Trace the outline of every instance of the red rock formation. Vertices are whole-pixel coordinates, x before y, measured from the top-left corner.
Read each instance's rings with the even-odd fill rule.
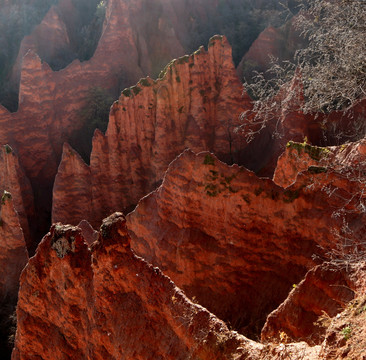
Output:
[[[306,45],[306,42],[295,27],[296,17],[295,17],[277,29],[271,25],[261,32],[242,59],[237,68],[239,77],[242,79],[244,76],[248,79],[253,75],[253,71],[265,72],[271,65],[271,59],[278,59],[279,61],[292,60],[293,57],[296,50],[302,48]]]
[[[335,211],[347,208],[348,212],[345,219],[353,230],[352,239],[360,241],[365,227],[364,214],[352,198],[352,193],[361,194],[359,183],[349,181],[336,173],[308,172],[299,175],[296,182],[286,189],[276,186],[271,180],[258,178],[254,173],[237,166],[227,166],[208,153],[196,155],[187,151],[171,164],[160,188],[141,200],[135,211],[128,215],[128,224],[131,234],[133,247],[137,253],[161,269],[192,298],[196,298],[201,304],[245,333],[258,330],[266,315],[283,301],[292,285],[299,282],[314,263],[313,255],[322,253],[335,246],[340,240],[335,234],[342,226],[342,221],[334,216]],[[331,194],[324,189],[331,189]]]
[[[22,64],[22,60],[25,54],[31,49],[41,57],[41,59],[49,63],[53,63],[57,61],[57,59],[61,57],[61,59],[71,52],[69,39],[66,26],[61,18],[57,6],[52,6],[40,24],[34,28],[31,35],[26,36],[21,43],[18,55],[12,70],[12,81],[13,85],[19,85],[20,75]]]
[[[85,220],[82,220],[78,225],[77,227],[81,229],[81,233],[88,245],[90,245],[98,239],[98,232],[94,230],[90,224]]]
[[[166,50],[157,63],[165,63],[175,56],[185,53],[177,40],[174,47],[171,35],[163,36],[168,25],[159,29],[159,22],[156,18],[155,29],[150,29],[140,36],[135,32],[138,16],[142,17],[144,1],[132,3],[118,0],[109,0],[102,35],[92,60],[81,63],[76,60],[64,69],[55,72],[32,51],[28,51],[23,59],[21,67],[19,98],[19,110],[15,113],[10,113],[1,106],[0,113],[0,139],[3,144],[8,143],[17,150],[21,164],[37,193],[42,194],[37,203],[42,202],[44,208],[50,207],[50,192],[61,154],[63,143],[82,127],[78,114],[79,109],[83,106],[88,89],[92,86],[99,86],[117,92],[122,83],[134,83],[145,73],[153,70],[155,57],[140,59],[141,55],[147,55],[138,49],[144,36],[148,42],[152,33],[156,35]],[[31,36],[32,44],[41,42],[53,32],[64,39],[63,44],[67,43],[65,28],[54,7]],[[56,16],[58,20],[56,24],[47,20]],[[64,18],[67,5],[60,9]],[[46,49],[42,42],[37,49]],[[22,51],[26,49],[25,44]]]
[[[40,359],[88,358],[99,359],[134,359],[138,358],[165,359],[228,359],[237,358],[258,359],[260,346],[227,329],[226,325],[199,305],[191,303],[173,283],[157,269],[148,264],[131,251],[124,218],[121,214],[115,214],[104,221],[99,239],[90,249],[82,237],[80,229],[69,226],[54,225],[41,243],[35,256],[30,261],[21,277],[21,290],[17,309],[18,323],[15,348],[12,356],[13,360],[36,357]]]
[[[366,146],[366,140],[365,138],[358,141],[337,146],[327,147],[319,147],[304,143],[289,142],[286,147],[286,151],[278,158],[277,165],[273,179],[275,183],[283,187],[287,187],[295,181],[298,174],[301,172],[309,169],[313,171],[335,171],[341,176],[347,177],[356,181],[363,181],[365,178],[366,162],[365,164]]]
[[[270,355],[272,359],[281,359],[286,352],[301,352],[303,360],[315,360],[319,349],[309,347],[304,344],[292,344],[285,348],[281,346],[266,347],[229,330],[226,325],[200,305],[192,303],[174,283],[159,270],[134,254],[130,247],[130,240],[123,215],[116,213],[103,221],[98,239],[90,248],[86,243],[79,228],[55,224],[39,245],[36,255],[31,259],[22,274],[17,312],[18,326],[12,360],[37,358],[42,359],[88,358],[97,359],[189,359],[245,359],[258,360]]]
[[[326,263],[313,269],[307,273],[305,279],[295,286],[287,299],[274,311],[268,317],[266,323],[262,330],[261,337],[263,342],[274,341],[280,341],[287,337],[287,341],[305,341],[311,344],[320,344],[324,339],[325,333],[331,319],[333,317],[343,310],[346,305],[353,299],[354,295],[355,285],[345,268],[330,263]]]
[[[14,300],[16,298],[18,290],[18,281],[21,272],[28,260],[28,254],[23,232],[20,224],[18,215],[15,209],[11,193],[4,191],[2,196],[0,208],[0,281],[0,299],[1,303],[5,298]]]
[[[21,227],[22,228],[18,230],[23,232],[27,243],[31,246],[30,230],[29,221],[33,220],[35,215],[32,190],[29,182],[19,164],[18,159],[13,150],[9,145],[4,145],[0,150],[0,188],[1,194],[4,190],[12,194],[12,203],[15,209],[17,217]]]
[[[53,195],[53,213],[60,214],[64,214],[64,216],[59,216],[58,219],[64,223],[71,223],[75,224],[84,219],[89,219],[87,215],[92,203],[91,188],[91,172],[89,167],[81,158],[78,153],[73,150],[66,142],[63,148],[63,153],[56,181],[55,180]],[[67,184],[67,186],[60,186],[60,184]],[[66,200],[71,202],[69,203],[65,203]]]
[[[85,217],[94,227],[98,225],[102,218],[115,210],[122,209],[137,203],[140,198],[154,189],[161,180],[168,164],[182,151],[188,147],[196,151],[209,150],[215,152],[222,160],[241,162],[241,150],[244,145],[240,136],[233,131],[240,123],[239,116],[243,109],[249,107],[247,96],[242,97],[242,86],[236,76],[231,54],[231,49],[225,37],[215,37],[210,41],[207,52],[202,48],[191,56],[186,56],[172,62],[163,72],[160,79],[154,81],[148,78],[142,80],[135,86],[124,91],[111,110],[108,128],[105,137],[99,131],[95,133],[89,171],[81,161],[65,154],[55,181],[53,210],[52,215],[53,220],[76,224]],[[78,179],[75,187],[69,183],[75,175]],[[63,204],[73,202],[73,209],[68,209]],[[84,170],[75,170],[74,166]]]

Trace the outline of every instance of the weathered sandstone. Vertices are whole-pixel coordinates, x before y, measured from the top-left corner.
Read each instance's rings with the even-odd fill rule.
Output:
[[[196,151],[209,150],[216,153],[219,158],[228,162],[243,162],[241,150],[245,145],[241,137],[233,130],[240,124],[239,115],[244,109],[249,107],[247,95],[242,96],[242,86],[236,75],[231,54],[231,49],[225,37],[214,37],[210,42],[207,51],[202,48],[190,56],[186,56],[173,61],[165,68],[158,80],[154,81],[149,78],[143,79],[135,86],[122,92],[121,96],[111,109],[109,124],[105,136],[100,131],[96,131],[93,141],[93,147],[89,168],[77,157],[71,157],[69,147],[65,148],[63,158],[54,184],[52,217],[54,222],[58,221],[75,224],[85,218],[95,227],[100,223],[101,219],[114,211],[124,209],[137,203],[139,199],[154,189],[160,182],[169,163],[187,147]],[[72,208],[64,207],[65,203],[73,203]]]
[[[54,225],[39,246],[36,255],[30,260],[21,277],[21,288],[17,310],[18,324],[15,347],[12,356],[12,360],[37,358],[42,359],[88,358],[97,359],[134,359],[138,358],[165,359],[258,359],[261,346],[227,329],[226,325],[199,305],[190,302],[182,292],[158,268],[154,268],[142,259],[136,256],[130,248],[130,241],[123,216],[117,213],[104,220],[98,240],[89,249],[78,227]]]
[[[310,344],[321,344],[324,339],[326,330],[329,325],[331,319],[343,310],[346,306],[354,297],[355,283],[350,277],[346,269],[331,263],[325,263],[309,271],[304,279],[298,285],[294,284],[294,288],[286,300],[274,311],[269,315],[260,335],[263,342],[270,341],[305,341]]]
[[[135,211],[128,215],[128,225],[132,239],[132,246],[139,255],[160,268],[181,288],[191,297],[244,333],[249,334],[259,331],[267,314],[278,306],[286,297],[293,284],[297,284],[316,263],[313,255],[323,256],[329,250],[336,247],[342,237],[342,222],[334,213],[347,209],[344,219],[349,226],[353,241],[361,241],[365,230],[365,216],[353,194],[361,194],[360,185],[332,172],[308,171],[299,175],[296,182],[285,189],[274,184],[271,180],[259,178],[253,173],[236,165],[228,166],[209,153],[195,154],[187,150],[170,164],[162,185],[155,191],[140,201]]]
[[[0,301],[3,302],[5,298],[13,301],[17,296],[19,276],[28,259],[28,254],[23,232],[20,224],[18,215],[14,207],[12,196],[9,192],[5,191],[2,194],[0,209],[0,292]]]
[[[0,189],[1,195],[5,190],[12,195],[12,206],[14,206],[16,218],[19,218],[19,222],[21,230],[24,234],[25,239],[28,245],[31,245],[30,228],[30,222],[34,219],[35,213],[31,186],[20,165],[18,159],[13,150],[9,145],[5,145],[0,148]]]
[[[130,240],[123,215],[116,213],[103,221],[97,241],[88,247],[80,228],[55,224],[41,242],[34,257],[30,260],[22,274],[17,313],[18,325],[12,359],[63,359],[67,358],[118,359],[180,359],[211,360],[218,359],[259,360],[269,356],[273,359],[281,359],[286,352],[300,352],[303,360],[316,360],[319,347],[310,347],[303,343],[287,345],[285,349],[281,345],[268,347],[247,339],[236,332],[228,330],[226,325],[203,307],[190,301],[180,289],[158,269],[134,254],[130,247]]]
[[[323,147],[314,146],[306,142],[298,143],[291,141],[287,143],[286,150],[278,159],[276,168],[274,173],[273,180],[275,183],[283,187],[287,187],[295,181],[298,174],[301,172],[309,169],[315,171],[336,171],[340,176],[347,177],[356,181],[364,181],[366,168],[366,138],[361,139],[361,140],[344,144],[339,146]]]
[[[296,16],[278,28],[270,26],[263,30],[252,44],[248,51],[244,56],[237,68],[239,76],[242,80],[244,76],[248,81],[253,75],[253,71],[264,72],[269,69],[272,64],[272,61],[278,60],[280,62],[287,60],[292,60],[296,50],[306,46],[306,40],[300,35],[300,31],[296,27]]]

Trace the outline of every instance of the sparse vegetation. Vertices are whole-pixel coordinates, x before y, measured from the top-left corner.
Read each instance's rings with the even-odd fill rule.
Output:
[[[278,118],[281,110],[285,108],[288,112],[295,111],[301,111],[305,113],[319,113],[328,114],[334,110],[346,110],[351,108],[358,100],[366,95],[366,44],[364,40],[364,35],[366,31],[366,8],[363,0],[352,0],[348,1],[340,0],[331,1],[325,0],[315,0],[313,1],[303,1],[300,12],[296,21],[296,26],[308,40],[308,46],[296,52],[295,57],[292,62],[287,62],[282,64],[274,63],[266,74],[257,74],[253,82],[246,81],[245,87],[254,99],[253,109],[243,114],[244,123],[242,129],[247,141],[251,141],[257,133],[265,127],[269,121],[277,121],[277,126],[273,136],[282,136],[281,131],[278,127]],[[295,76],[300,81],[303,87],[304,101],[290,103],[284,94],[289,90],[290,82]]]
[[[12,152],[12,148],[7,144],[5,145],[4,146],[5,150],[7,154],[13,153]]]
[[[313,146],[305,142],[303,143],[299,143],[291,141],[289,141],[286,146],[288,148],[296,149],[297,150],[299,155],[303,152],[307,153],[314,160],[319,161],[323,158],[327,156],[330,152],[327,148],[323,147],[315,146]]]
[[[344,327],[341,331],[342,334],[345,340],[349,340],[352,335],[352,330],[351,326],[348,325]]]

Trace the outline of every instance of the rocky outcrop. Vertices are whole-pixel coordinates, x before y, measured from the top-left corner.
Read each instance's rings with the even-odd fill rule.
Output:
[[[12,83],[14,87],[19,85],[22,62],[23,57],[30,49],[39,55],[44,62],[55,64],[65,64],[66,60],[72,58],[70,43],[66,26],[62,19],[56,6],[52,6],[40,24],[34,28],[31,34],[27,36],[22,40],[17,58],[12,70]]]
[[[40,359],[61,359],[67,358],[120,359],[153,358],[168,359],[257,359],[262,347],[227,329],[226,325],[205,309],[189,301],[186,297],[158,268],[154,268],[142,259],[136,256],[130,248],[130,241],[123,216],[119,214],[115,214],[103,221],[98,241],[89,248],[82,236],[79,228],[57,224],[52,227],[39,246],[35,257],[30,260],[21,277],[21,288],[17,310],[18,322],[15,347],[12,356],[13,360],[36,357]]]
[[[137,253],[161,269],[192,298],[196,298],[200,303],[244,333],[251,334],[259,330],[267,314],[278,306],[286,297],[293,284],[298,283],[315,263],[314,254],[322,256],[330,249],[335,248],[342,235],[342,222],[334,215],[336,211],[348,208],[345,221],[352,230],[352,239],[361,241],[365,228],[364,215],[352,194],[361,194],[359,185],[332,172],[328,173],[308,171],[298,176],[296,182],[286,189],[277,186],[271,180],[258,178],[254,173],[235,165],[231,166],[222,163],[209,153],[195,154],[187,151],[171,164],[160,188],[140,201],[135,211],[128,215],[128,225],[132,239],[132,245]]]
[[[272,64],[272,61],[277,59],[280,62],[288,60],[292,60],[296,50],[306,47],[307,41],[301,36],[300,32],[296,27],[296,16],[277,29],[276,27],[270,26],[261,32],[242,59],[237,68],[240,79],[246,78],[248,80],[253,76],[254,71],[263,72],[269,69]]]
[[[47,218],[51,205],[52,186],[62,152],[63,143],[83,127],[78,112],[85,104],[85,98],[90,87],[101,87],[117,95],[121,86],[136,82],[142,75],[153,71],[155,60],[157,65],[165,64],[172,58],[185,52],[177,40],[173,47],[170,32],[165,33],[170,24],[163,25],[159,18],[154,17],[155,30],[144,28],[144,34],[140,35],[136,32],[136,20],[142,16],[144,1],[132,3],[118,0],[109,0],[107,6],[103,32],[94,55],[89,61],[81,62],[76,60],[64,69],[55,72],[32,50],[27,51],[22,61],[20,78],[19,107],[17,113],[11,113],[1,106],[0,113],[0,139],[3,144],[8,143],[17,150],[21,164],[32,184],[37,195],[37,203],[42,211],[42,218]],[[46,51],[51,51],[49,47],[39,43],[53,33],[62,38],[64,45],[67,44],[67,35],[60,13],[64,18],[67,4],[60,9],[52,8],[41,25],[35,29],[31,39],[32,44],[37,43],[37,51],[42,48]],[[155,52],[149,57],[142,58],[147,52],[140,52],[144,37],[147,44],[153,33],[162,45],[159,50],[165,49],[158,62],[154,56]],[[54,51],[59,51],[60,44],[55,46]],[[49,21],[56,17],[58,22]],[[21,49],[30,48],[25,45]]]
[[[12,302],[17,296],[19,276],[28,259],[28,254],[23,232],[20,224],[18,215],[14,207],[12,196],[9,192],[4,191],[2,195],[0,209],[0,298],[1,304],[6,299],[11,299]],[[1,315],[4,315],[2,310]]]
[[[365,138],[358,141],[344,144],[339,146],[323,147],[314,146],[306,142],[298,143],[291,141],[287,143],[285,152],[278,158],[277,165],[274,173],[273,180],[275,183],[283,187],[287,187],[295,181],[298,174],[308,169],[314,172],[324,172],[333,171],[337,172],[339,176],[346,177],[355,181],[364,181],[366,166],[365,160],[366,150],[366,140]]]
[[[5,191],[11,194],[12,200],[12,206],[14,206],[15,211],[14,213],[21,228],[13,231],[18,231],[23,233],[26,241],[29,246],[31,245],[30,226],[30,222],[34,219],[35,214],[32,189],[30,184],[24,173],[12,148],[8,145],[3,145],[0,150],[0,190],[2,194]],[[14,223],[15,220],[11,222]]]
[[[91,185],[91,172],[89,167],[82,159],[78,153],[71,148],[72,147],[65,142],[63,149],[63,153],[54,187],[53,198],[53,214],[64,214],[57,217],[57,220],[66,223],[70,223],[77,224],[84,219],[88,219],[90,221],[88,210],[92,207]],[[69,206],[65,206],[65,201],[71,201]],[[62,184],[66,186],[60,186],[59,184]],[[53,215],[53,220],[55,220],[55,216]]]
[[[294,284],[294,288],[286,300],[275,310],[268,317],[261,333],[261,338],[263,342],[274,341],[305,341],[311,344],[321,344],[324,339],[327,328],[330,324],[331,319],[339,313],[343,311],[346,306],[354,297],[355,283],[350,277],[346,269],[331,263],[326,263],[309,271],[304,279],[298,285]]]
[[[319,348],[311,348],[304,344],[292,344],[285,348],[278,346],[267,347],[248,339],[234,331],[229,331],[226,325],[203,307],[190,301],[180,289],[158,269],[134,254],[130,247],[130,240],[123,215],[116,213],[103,221],[97,241],[88,247],[79,228],[55,224],[39,245],[36,255],[30,260],[22,274],[17,313],[18,324],[12,360],[36,358],[43,359],[87,358],[100,359],[205,359],[247,359],[258,360],[270,355],[272,359],[281,359],[286,352],[300,352],[305,360],[316,359]]]
[[[231,49],[225,37],[217,37],[211,39],[207,51],[202,48],[194,54],[172,61],[164,70],[157,81],[147,78],[142,80],[135,86],[122,92],[121,96],[111,109],[109,124],[105,137],[100,131],[95,132],[89,170],[79,157],[75,158],[69,155],[70,151],[66,149],[54,184],[53,221],[76,224],[84,218],[88,219],[94,227],[98,225],[102,218],[114,211],[124,209],[137,203],[139,199],[154,189],[161,180],[168,165],[180,152],[189,147],[195,151],[209,150],[215,152],[220,159],[230,162],[243,162],[241,150],[244,146],[241,136],[234,131],[240,122],[239,116],[244,109],[249,107],[249,98],[242,94],[242,87],[236,75],[231,55]],[[65,202],[74,204],[70,210],[64,206]]]

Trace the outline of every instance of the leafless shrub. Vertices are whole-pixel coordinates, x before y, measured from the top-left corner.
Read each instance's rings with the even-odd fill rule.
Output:
[[[250,81],[245,81],[244,86],[253,99],[253,110],[242,114],[243,122],[242,130],[248,141],[252,140],[255,134],[262,130],[270,120],[277,119],[284,105],[285,97],[280,95],[289,89],[289,82],[297,71],[301,79],[303,89],[304,101],[294,105],[292,110],[307,113],[318,113],[328,114],[334,110],[348,111],[356,101],[366,96],[366,0],[315,0],[309,1],[303,0],[300,11],[296,18],[295,25],[302,35],[308,39],[308,46],[296,52],[292,62],[279,63],[274,60],[271,67],[266,73],[259,73]]]

